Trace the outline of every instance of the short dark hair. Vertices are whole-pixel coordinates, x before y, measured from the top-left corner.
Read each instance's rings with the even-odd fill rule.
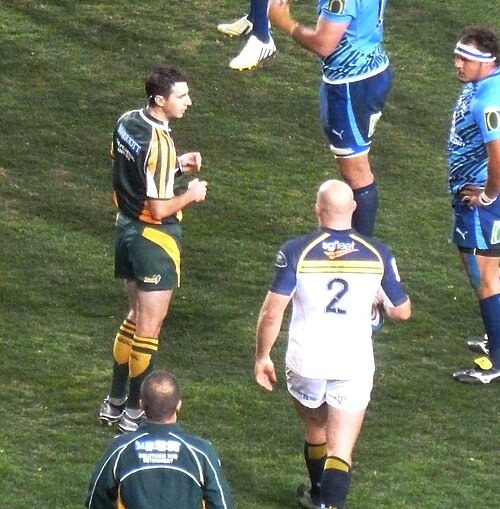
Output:
[[[490,28],[483,26],[473,26],[464,28],[459,39],[461,43],[466,44],[473,42],[481,52],[491,53],[491,55],[497,59],[497,65],[499,58],[499,47],[497,34]]]
[[[141,397],[143,408],[148,419],[155,422],[161,422],[174,416],[180,399],[180,387],[178,381],[172,373],[163,370],[154,371],[145,378],[141,386]]]
[[[187,74],[182,70],[174,67],[167,63],[163,63],[155,65],[146,78],[145,83],[145,90],[148,97],[148,102],[152,107],[155,103],[154,98],[156,95],[160,95],[167,99],[171,95],[174,84],[181,82],[187,82]]]

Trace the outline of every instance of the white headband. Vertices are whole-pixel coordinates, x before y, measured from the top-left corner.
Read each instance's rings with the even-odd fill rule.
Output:
[[[458,55],[466,59],[481,62],[493,62],[497,59],[492,54],[488,52],[484,52],[475,47],[471,45],[465,44],[458,42],[455,47],[454,54]]]

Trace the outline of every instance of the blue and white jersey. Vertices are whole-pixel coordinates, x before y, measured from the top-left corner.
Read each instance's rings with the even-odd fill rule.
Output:
[[[292,296],[293,307],[286,359],[287,366],[300,376],[319,379],[350,379],[354,373],[366,372],[368,376],[373,373],[374,365],[371,337],[371,307],[378,292],[387,306],[397,306],[405,302],[407,297],[401,284],[394,258],[388,249],[379,242],[360,235],[354,229],[338,231],[325,228],[321,229],[285,243],[277,254],[275,266],[275,278],[270,289],[273,293]]]
[[[459,193],[462,188],[468,185],[484,187],[487,177],[487,169],[488,157],[486,147],[487,143],[500,138],[500,69],[498,69],[482,81],[467,83],[464,87],[455,107],[448,142],[449,188],[454,204],[461,201]]]
[[[375,75],[387,68],[389,64],[389,60],[381,44],[383,37],[383,20],[387,0],[318,0],[318,12],[321,18],[334,23],[350,23],[338,46],[331,55],[322,59],[323,78],[326,82],[334,84],[356,81]]]

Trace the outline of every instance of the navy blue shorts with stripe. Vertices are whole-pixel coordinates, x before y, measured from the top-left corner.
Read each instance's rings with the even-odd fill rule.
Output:
[[[391,83],[391,69],[387,67],[384,71],[363,80],[348,83],[336,84],[330,84],[323,81],[320,88],[320,98],[321,118],[324,130],[329,140],[333,152],[336,157],[351,157],[368,153],[376,124],[380,117]]]

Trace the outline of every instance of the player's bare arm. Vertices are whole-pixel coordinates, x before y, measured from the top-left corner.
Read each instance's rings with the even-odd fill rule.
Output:
[[[274,365],[270,356],[271,350],[280,332],[282,322],[285,309],[290,301],[290,297],[277,294],[269,291],[260,312],[257,324],[256,342],[255,365],[254,371],[256,383],[266,390],[273,391],[273,385],[277,380]]]
[[[269,6],[269,17],[271,24],[275,27],[291,36],[296,42],[306,49],[322,57],[330,55],[337,47],[349,24],[347,23],[333,23],[324,19],[319,17],[315,28],[306,27],[295,20],[290,13],[290,5],[288,1],[282,0],[271,0]]]
[[[159,221],[176,213],[191,203],[204,201],[206,196],[207,188],[207,182],[197,179],[193,179],[189,184],[187,191],[181,195],[172,198],[167,200],[148,200],[148,206],[154,219]]]

